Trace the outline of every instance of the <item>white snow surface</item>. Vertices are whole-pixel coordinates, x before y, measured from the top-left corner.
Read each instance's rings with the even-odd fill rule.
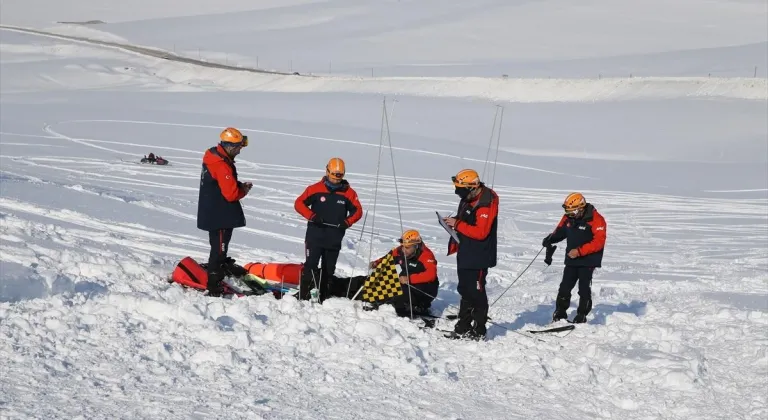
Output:
[[[0,418],[511,419],[764,419],[768,414],[768,186],[767,8],[764,1],[441,1],[98,1],[52,2],[3,0],[0,23],[209,57],[214,61],[287,70],[284,60],[303,73],[326,73],[314,78],[252,74],[177,63],[84,43],[0,29]],[[490,271],[488,289],[491,303],[520,275],[559,219],[561,201],[570,191],[582,191],[609,222],[604,266],[596,271],[590,320],[568,334],[532,336],[525,332],[549,324],[562,269],[562,245],[549,268],[539,258],[491,309],[487,342],[457,342],[384,308],[372,313],[343,298],[320,305],[266,296],[215,300],[165,281],[179,259],[188,255],[203,261],[208,253],[207,235],[195,226],[201,155],[225,126],[239,126],[254,140],[237,159],[240,177],[256,185],[244,202],[248,226],[235,231],[229,254],[239,261],[302,262],[305,222],[292,210],[295,197],[322,175],[326,160],[337,155],[347,160],[347,176],[369,216],[345,237],[337,274],[363,274],[366,262],[391,250],[402,229],[417,228],[438,257],[441,289],[433,311],[453,314],[457,305],[455,258],[446,255],[447,234],[437,224],[433,212],[450,213],[457,203],[449,177],[464,167],[475,167],[500,195],[499,264]],[[387,95],[392,148],[383,148],[376,192],[383,95]],[[497,105],[504,109],[496,166],[496,142],[489,146]],[[150,151],[171,160],[168,167],[142,166],[137,161]],[[55,24],[94,19],[107,23],[89,26]],[[579,298],[574,288],[570,316]]]

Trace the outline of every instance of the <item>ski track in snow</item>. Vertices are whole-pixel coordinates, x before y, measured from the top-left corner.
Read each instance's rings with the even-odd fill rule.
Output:
[[[388,311],[364,312],[346,300],[334,299],[321,307],[268,296],[214,301],[163,280],[181,255],[205,256],[208,245],[198,236],[114,220],[107,214],[53,208],[5,196],[0,199],[0,254],[4,278],[0,310],[4,379],[0,384],[0,405],[11,418],[88,416],[93,417],[190,418],[222,415],[234,418],[356,418],[364,414],[368,418],[552,418],[567,410],[578,418],[624,416],[628,418],[759,418],[767,413],[765,395],[733,395],[734,382],[748,389],[765,389],[768,374],[765,248],[750,246],[768,238],[766,199],[701,198],[613,191],[585,191],[610,223],[606,261],[595,277],[593,319],[562,338],[521,336],[523,330],[548,323],[561,270],[562,250],[557,251],[553,268],[536,264],[489,312],[494,320],[487,343],[456,343]],[[160,168],[77,156],[90,147],[117,156],[134,156],[152,145],[70,137],[54,124],[45,127],[46,139],[74,148],[74,156],[0,156],[2,185],[48,185],[122,206],[127,212],[146,211],[194,223],[200,151],[169,147],[171,166]],[[499,266],[489,276],[490,301],[495,299],[539,250],[534,240],[552,228],[559,217],[555,204],[563,192],[496,185],[502,199]],[[304,221],[293,213],[292,198],[318,176],[314,169],[241,160],[241,177],[258,176],[271,199],[251,195],[244,201],[250,226],[242,232],[295,244],[303,242]],[[433,209],[454,209],[455,198],[440,179],[412,179],[400,193],[403,212],[438,254],[444,255],[446,234],[434,222]],[[396,205],[393,180],[385,175],[379,182],[375,245],[383,253],[400,231]],[[370,236],[349,232],[338,271],[362,269],[370,243]],[[233,245],[231,252],[241,260],[301,261],[301,255]],[[440,309],[457,303],[454,265],[440,261]],[[349,173],[364,203],[372,202],[375,178],[372,174]],[[707,411],[715,400],[722,412]],[[62,394],[57,390],[74,388],[79,392]],[[559,397],[569,393],[568,406]]]

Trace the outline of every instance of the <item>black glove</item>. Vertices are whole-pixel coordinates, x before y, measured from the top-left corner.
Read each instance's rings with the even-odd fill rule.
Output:
[[[313,223],[322,226],[324,226],[325,221],[324,220],[322,217],[316,214],[309,220]]]
[[[551,265],[553,255],[557,247],[556,245],[552,245],[547,247],[546,253],[544,261],[547,265]]]
[[[552,247],[551,238],[551,234],[549,235],[543,239],[542,243],[542,247],[547,247],[548,249],[551,245]]]

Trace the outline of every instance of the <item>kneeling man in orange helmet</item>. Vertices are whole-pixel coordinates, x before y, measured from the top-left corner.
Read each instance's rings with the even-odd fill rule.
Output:
[[[456,217],[444,218],[445,223],[456,231],[459,241],[458,245],[452,238],[449,240],[448,255],[457,253],[458,292],[461,296],[458,320],[454,328],[454,337],[459,338],[465,337],[478,340],[485,339],[488,308],[488,298],[486,292],[486,280],[488,269],[497,266],[497,233],[499,200],[498,195],[481,181],[477,172],[471,169],[464,169],[452,178],[455,188],[455,192],[460,198]]]
[[[311,288],[318,288],[321,302],[330,296],[330,282],[334,275],[337,261],[346,230],[361,218],[363,210],[356,193],[345,179],[345,162],[340,158],[331,158],[326,167],[326,175],[318,182],[306,188],[302,194],[295,200],[294,209],[308,221],[305,237],[305,258],[300,285],[299,299],[309,300]],[[320,278],[314,278],[313,269],[316,269],[322,258]]]
[[[594,269],[601,266],[608,225],[602,215],[579,193],[571,193],[566,198],[562,206],[565,212],[554,231],[543,239],[542,246],[549,248],[554,244],[566,239],[566,245],[565,266],[556,301],[556,306],[553,316],[553,321],[567,319],[567,311],[570,305],[571,291],[578,282],[579,305],[573,323],[586,323],[586,318],[592,309],[591,286]]]
[[[400,266],[400,281],[404,294],[396,297],[387,303],[392,304],[399,315],[410,315],[412,307],[414,314],[428,314],[429,309],[439,290],[439,282],[437,272],[437,262],[433,253],[423,241],[418,231],[414,230],[406,230],[400,240],[401,245],[370,264],[370,268],[375,268],[387,255],[392,254],[395,264]]]

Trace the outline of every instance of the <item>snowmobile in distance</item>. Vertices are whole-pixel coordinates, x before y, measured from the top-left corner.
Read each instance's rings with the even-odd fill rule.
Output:
[[[169,162],[165,159],[160,156],[156,156],[154,153],[150,153],[148,156],[146,155],[142,158],[140,162],[144,164],[167,165]]]

